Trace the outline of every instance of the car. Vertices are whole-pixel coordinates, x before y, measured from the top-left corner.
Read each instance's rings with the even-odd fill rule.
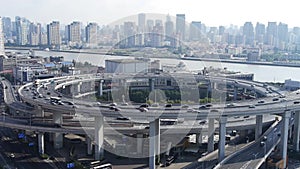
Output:
[[[16,154],[12,153],[8,156],[11,158],[15,158],[15,155]]]
[[[260,144],[261,147],[265,146],[265,142],[263,141],[261,141]]]
[[[182,108],[188,108],[190,106],[186,105],[182,105]]]
[[[140,104],[139,108],[148,108],[149,106],[150,105],[146,103],[141,105]]]
[[[117,111],[121,111],[121,109],[116,107],[117,106],[110,106],[109,109],[112,110]]]
[[[112,103],[108,106],[117,106],[117,103]]]
[[[47,95],[51,95],[51,93],[49,92],[47,92]]]
[[[235,107],[235,104],[233,103],[228,103],[230,104],[226,104],[226,107]]]
[[[129,104],[125,102],[126,103],[122,103],[121,106],[128,106]]]
[[[137,109],[140,110],[142,112],[148,112],[149,109],[144,107],[141,107]]]
[[[60,95],[59,93],[58,97],[62,97],[61,93]]]
[[[205,105],[207,109],[208,108],[209,108],[213,106],[212,104],[207,104]]]
[[[249,105],[248,108],[255,108],[255,105]]]
[[[59,104],[57,105],[63,105],[65,104],[61,101],[56,102]]]
[[[207,123],[207,120],[202,120],[198,123],[201,125],[203,125]]]
[[[219,111],[215,109],[213,109],[209,112],[214,113],[218,113]]]
[[[300,101],[294,101],[294,104],[299,104],[300,102]]]
[[[159,107],[159,104],[158,103],[154,103],[150,106],[155,107]]]
[[[249,118],[251,116],[247,115],[242,118]]]
[[[208,108],[204,105],[203,105],[198,108],[200,109],[206,109]]]
[[[115,119],[117,120],[125,120],[123,121],[127,120],[130,120],[130,118],[128,117],[120,116]]]
[[[166,104],[165,107],[168,108],[172,107],[172,104],[168,103],[170,104]]]
[[[33,96],[32,99],[37,99],[37,97],[35,96]]]
[[[263,100],[258,101],[259,104],[265,103],[265,101]]]
[[[43,98],[43,95],[41,94],[38,95],[39,98]]]
[[[273,98],[272,101],[278,101],[280,99],[278,98]]]
[[[281,102],[286,102],[288,100],[284,98],[279,101]]]
[[[267,136],[263,136],[262,140],[265,141],[267,140]]]

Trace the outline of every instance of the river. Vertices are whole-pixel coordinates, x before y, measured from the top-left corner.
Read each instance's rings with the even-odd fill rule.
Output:
[[[235,71],[239,71],[245,73],[254,73],[254,81],[271,82],[284,82],[284,80],[289,79],[300,81],[300,68],[292,67],[273,66],[263,65],[238,64],[232,63],[223,63],[204,61],[182,60],[173,59],[169,59],[165,58],[166,59],[160,59],[162,65],[166,64],[170,65],[171,64],[175,65],[182,61],[186,64],[189,70],[198,70],[211,66],[218,68],[222,68],[226,67],[229,70]],[[105,59],[129,58],[124,56],[116,56],[96,54],[76,53],[61,52],[45,51],[34,51],[37,56],[49,57],[50,56],[64,56],[65,61],[72,61],[73,59],[77,61],[84,62],[86,61],[92,63],[93,65],[104,66]]]

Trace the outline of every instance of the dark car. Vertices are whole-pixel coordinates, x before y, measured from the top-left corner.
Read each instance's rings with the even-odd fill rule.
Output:
[[[140,105],[139,107],[142,108],[148,108],[149,106],[149,105],[145,103],[145,104]]]
[[[172,107],[172,104],[166,104],[165,107],[168,108]]]

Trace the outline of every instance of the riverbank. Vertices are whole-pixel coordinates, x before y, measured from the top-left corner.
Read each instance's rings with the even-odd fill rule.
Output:
[[[257,65],[274,66],[289,67],[293,67],[300,68],[300,63],[299,65],[289,64],[280,63],[266,62],[258,62],[242,61],[237,60],[221,59],[216,59],[202,58],[188,57],[184,57],[180,59],[184,60],[188,60],[201,61],[218,62],[229,63],[238,64],[242,64]]]
[[[283,63],[263,62],[256,62],[235,60],[225,59],[214,59],[206,58],[186,57],[179,58],[169,57],[162,57],[154,56],[150,58],[165,59],[172,59],[179,60],[177,59],[186,60],[198,61],[217,62],[238,64],[255,65],[274,66],[287,67],[300,68],[300,64],[287,64]],[[65,53],[70,53],[79,54],[77,53],[84,54],[105,55],[118,56],[135,57],[137,56],[132,56],[128,54],[117,54],[105,52],[101,52],[97,51],[98,52],[79,50],[54,50],[46,51],[42,49],[33,48],[34,51],[52,52]],[[30,48],[24,48],[12,47],[8,47],[5,49],[12,50],[30,50]]]

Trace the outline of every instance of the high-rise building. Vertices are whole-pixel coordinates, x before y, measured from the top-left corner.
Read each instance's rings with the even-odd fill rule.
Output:
[[[40,40],[41,28],[39,23],[39,25],[32,23],[30,23],[29,28],[29,38],[28,38],[30,46],[31,45],[38,45],[40,44]]]
[[[171,19],[170,15],[167,15],[165,25],[165,34],[168,38],[169,37],[173,36],[174,32],[174,24]]]
[[[201,22],[199,21],[192,21],[190,25],[190,29],[189,40],[192,41],[197,41],[201,39]]]
[[[2,18],[3,28],[3,33],[6,40],[8,40],[12,39],[12,23],[10,18],[8,17],[4,17]]]
[[[265,33],[266,29],[265,31],[265,25],[261,23],[257,22],[255,28],[255,40],[259,43],[263,43],[264,41]]]
[[[280,22],[278,25],[278,41],[281,42],[286,42],[284,43],[288,42],[288,25]]]
[[[61,41],[60,32],[60,25],[58,21],[53,21],[53,22],[47,25],[47,33],[48,45],[60,45]]]
[[[2,19],[0,15],[0,56],[5,56],[4,41],[3,31],[2,28],[3,28],[2,23]]]
[[[67,26],[68,42],[75,44],[77,44],[81,42],[81,31],[80,22],[75,22],[71,23],[71,24]]]
[[[268,22],[268,24],[266,34],[266,44],[274,46],[277,44],[277,23],[275,22]]]
[[[225,27],[223,26],[219,26],[219,35],[223,35],[225,32]]]
[[[146,30],[147,32],[151,32],[153,29],[154,25],[154,21],[149,19],[147,21],[147,26]]]
[[[245,44],[248,45],[253,45],[254,41],[254,28],[252,23],[250,22],[245,22],[244,26],[243,27],[243,34],[245,37]]]
[[[138,32],[145,32],[146,16],[144,13],[140,13],[139,15],[138,13]]]
[[[185,14],[177,14],[176,17],[176,32],[179,36],[180,40],[185,40]]]
[[[165,29],[165,40],[170,43],[171,48],[172,47],[176,47],[176,43],[177,41],[175,37],[174,30],[174,24],[172,20],[171,19],[170,15],[168,15],[166,16]]]
[[[28,20],[24,19],[26,18],[21,18],[17,16],[15,18],[16,29],[17,43],[19,45],[26,45],[28,42],[28,33],[27,29],[28,25]]]
[[[98,37],[98,27],[97,23],[89,23],[86,27],[86,42],[90,45],[96,45],[98,44],[98,40],[97,35]]]
[[[126,43],[126,47],[134,47],[135,45],[135,23],[133,22],[124,22],[124,39]]]

